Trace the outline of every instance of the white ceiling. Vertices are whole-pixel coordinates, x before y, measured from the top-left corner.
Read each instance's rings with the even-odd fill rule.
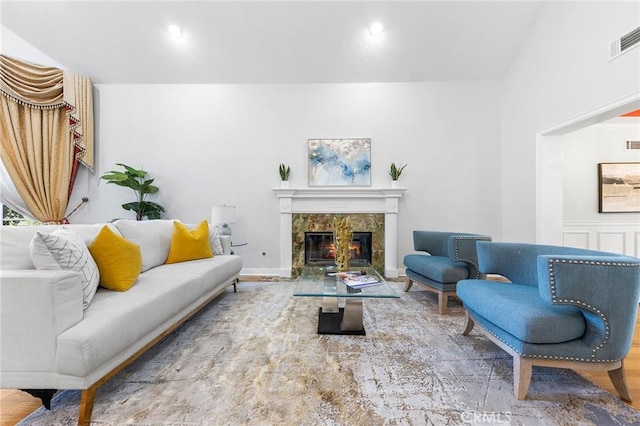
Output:
[[[215,83],[331,83],[499,79],[504,75],[530,28],[542,1],[412,1],[408,2],[270,1],[246,2],[198,1],[194,2],[170,1],[117,2],[113,1],[2,1],[0,5],[1,24],[68,69],[91,76],[95,83],[110,84]],[[384,23],[385,32],[377,38],[372,38],[366,27],[375,20]],[[181,40],[172,39],[165,28],[172,23],[180,25],[185,33]]]

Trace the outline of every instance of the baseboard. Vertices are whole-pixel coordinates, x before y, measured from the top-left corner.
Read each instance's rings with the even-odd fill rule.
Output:
[[[291,270],[282,270],[279,268],[242,268],[240,272],[241,277],[248,276],[280,277],[283,278],[291,278]],[[392,270],[388,271],[388,278],[402,278],[406,277],[406,273],[404,268],[402,269]]]
[[[270,276],[277,277],[281,276],[279,268],[242,268],[240,272],[240,276]]]

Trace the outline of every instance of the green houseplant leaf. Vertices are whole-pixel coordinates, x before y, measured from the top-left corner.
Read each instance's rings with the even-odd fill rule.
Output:
[[[282,163],[279,166],[279,173],[282,181],[288,181],[289,179],[290,171],[290,167],[285,165],[286,164]]]
[[[145,200],[147,195],[158,192],[159,188],[152,184],[155,179],[145,179],[147,173],[145,170],[133,168],[125,164],[117,163],[116,165],[121,166],[125,170],[121,171],[116,170],[107,172],[100,177],[101,180],[120,186],[129,188],[134,191],[136,197],[136,201],[126,203],[122,205],[122,208],[136,213],[136,220],[142,220],[145,216],[149,219],[159,219],[165,211],[164,207],[154,202]]]
[[[388,172],[391,177],[394,181],[398,180],[402,172],[407,165],[407,164],[404,165],[400,167],[396,166],[396,164],[395,163],[391,163],[390,169]]]

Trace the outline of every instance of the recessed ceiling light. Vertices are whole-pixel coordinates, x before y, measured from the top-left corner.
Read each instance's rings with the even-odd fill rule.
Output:
[[[175,38],[180,38],[183,36],[183,32],[181,28],[179,26],[175,25],[169,25],[168,30],[169,33]]]
[[[376,36],[380,34],[384,31],[384,29],[383,25],[379,22],[375,22],[371,24],[369,28],[369,31],[371,35]]]

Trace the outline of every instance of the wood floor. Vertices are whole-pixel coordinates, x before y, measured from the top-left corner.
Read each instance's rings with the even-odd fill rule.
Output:
[[[41,405],[40,400],[32,397],[28,394],[17,390],[0,390],[0,426],[13,426]],[[630,405],[640,411],[640,315],[636,320],[635,332],[631,350],[625,361],[625,367],[627,383],[631,394],[634,400]],[[606,372],[582,371],[576,371],[581,375],[611,393],[617,395]]]

